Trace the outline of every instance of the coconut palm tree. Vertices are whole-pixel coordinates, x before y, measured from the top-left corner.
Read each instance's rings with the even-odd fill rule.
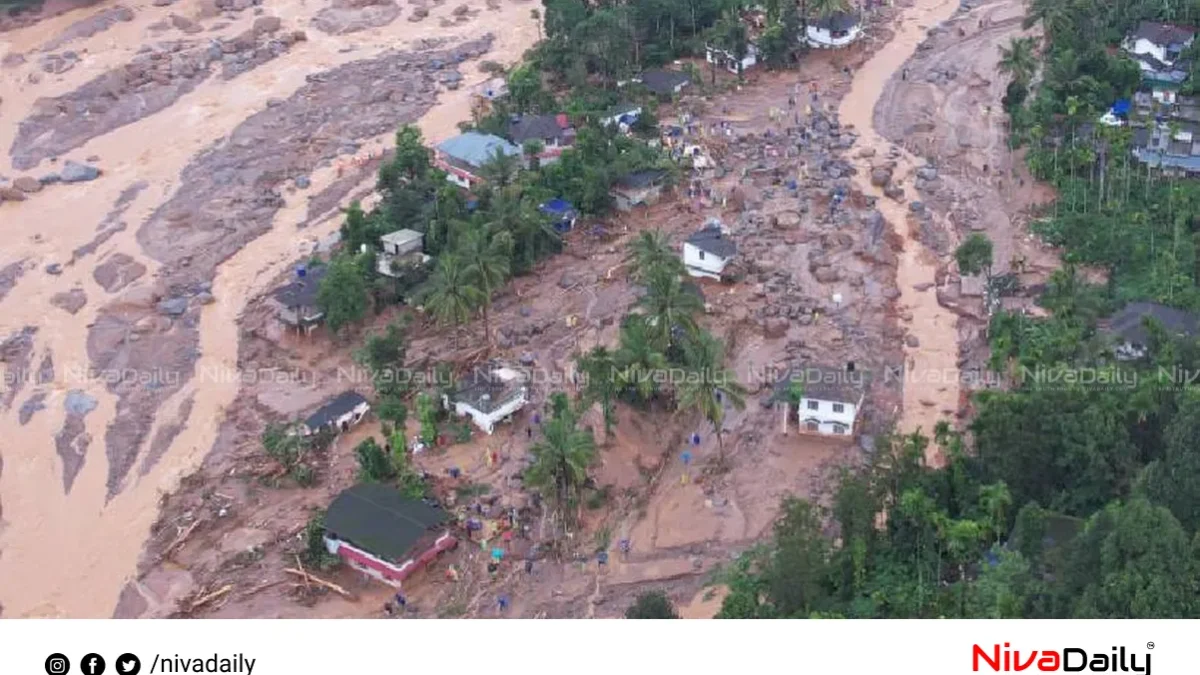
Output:
[[[631,278],[640,283],[645,283],[655,271],[661,270],[680,277],[684,272],[682,261],[670,245],[666,234],[659,230],[644,230],[630,244],[626,262],[631,265]]]
[[[551,495],[560,516],[566,516],[566,508],[587,479],[587,470],[595,456],[595,444],[591,432],[576,428],[577,417],[568,405],[565,411],[560,409],[543,427],[543,439],[531,448],[533,461],[525,475],[526,483]],[[553,396],[566,397],[559,392]]]
[[[613,353],[604,346],[598,346],[578,359],[578,369],[585,379],[582,395],[582,400],[589,404],[597,403],[601,405],[604,420],[606,435],[611,433],[614,422],[613,405],[618,389],[617,375],[618,371],[617,362]]]
[[[487,299],[484,293],[472,283],[466,263],[456,255],[444,254],[438,260],[437,266],[430,279],[426,298],[424,304],[439,323],[458,326],[467,321],[474,310]],[[456,328],[454,341],[458,344],[458,332]]]
[[[463,262],[467,279],[480,292],[482,299],[479,305],[481,310],[485,334],[485,349],[490,351],[491,341],[489,312],[492,296],[508,278],[510,271],[510,259],[512,248],[512,237],[508,232],[502,231],[492,235],[486,227],[475,227],[468,231],[456,252]]]
[[[1001,481],[997,483],[980,486],[979,504],[987,516],[988,529],[994,534],[996,544],[1000,543],[1002,532],[1007,522],[1006,517],[1006,511],[1012,504],[1012,497],[1005,482]]]
[[[665,352],[676,342],[674,338],[676,331],[682,330],[689,334],[694,333],[696,329],[696,315],[704,311],[704,302],[691,285],[685,285],[680,276],[661,268],[654,271],[646,281],[646,291],[635,304],[645,312],[644,319],[650,331],[650,335],[656,347]]]
[[[655,345],[651,337],[649,328],[643,317],[635,316],[628,316],[621,327],[619,346],[613,358],[617,367],[616,378],[622,389],[643,402],[649,401],[657,391],[657,374],[668,367],[665,355]]]
[[[1001,56],[998,66],[1000,72],[1010,75],[1014,81],[1027,85],[1033,77],[1037,67],[1034,39],[1030,37],[1020,37],[1012,39],[1007,47],[1002,46],[998,48]]]
[[[724,366],[724,346],[720,341],[706,332],[700,332],[685,348],[685,357],[691,371],[683,380],[675,385],[677,407],[680,411],[691,410],[698,412],[714,426],[719,448],[719,462],[722,466],[725,460],[722,427],[726,403],[740,410],[745,407],[745,389],[737,382],[735,373]]]
[[[499,190],[511,184],[515,179],[517,174],[521,167],[521,157],[517,155],[508,155],[497,149],[488,160],[480,169],[481,176],[493,190]]]

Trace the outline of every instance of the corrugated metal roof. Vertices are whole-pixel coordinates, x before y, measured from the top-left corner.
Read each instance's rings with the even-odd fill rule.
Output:
[[[439,151],[452,158],[477,168],[487,163],[497,153],[501,153],[511,156],[518,156],[522,153],[519,147],[500,137],[471,131],[445,141],[436,146]]]

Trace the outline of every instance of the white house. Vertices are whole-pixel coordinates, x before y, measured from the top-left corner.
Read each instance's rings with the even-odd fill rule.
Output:
[[[866,373],[855,370],[852,363],[841,369],[815,365],[794,369],[776,384],[773,399],[782,416],[783,430],[786,434],[792,415],[792,406],[796,406],[795,418],[798,422],[800,433],[834,436],[853,436],[864,398],[866,385]]]
[[[370,405],[365,398],[353,391],[348,390],[323,405],[308,417],[300,426],[300,434],[304,436],[315,434],[323,428],[329,427],[336,433],[344,432],[361,421],[370,409]]]
[[[850,44],[859,38],[862,34],[861,22],[856,14],[844,12],[836,12],[808,24],[805,37],[809,45],[816,48],[839,48]]]
[[[458,384],[457,390],[451,394],[443,396],[443,405],[448,409],[452,408],[458,417],[469,416],[477,427],[489,434],[493,432],[495,425],[501,421],[508,419],[528,403],[528,374],[516,368],[496,363],[492,363],[474,369],[470,375]]]
[[[735,257],[737,250],[736,244],[723,229],[719,221],[709,221],[704,228],[690,236],[683,244],[683,260],[689,276],[719,279],[729,262]]]
[[[601,126],[609,126],[616,125],[623,131],[627,131],[629,127],[636,123],[642,112],[642,107],[635,104],[620,104],[610,109],[601,116],[598,121]]]
[[[403,229],[384,235],[380,238],[382,249],[376,258],[376,266],[378,273],[392,277],[400,276],[396,269],[398,265],[421,263],[428,261],[429,257],[423,253],[423,234],[410,229]]]
[[[1182,51],[1192,44],[1195,34],[1193,29],[1171,24],[1143,21],[1139,25],[1136,31],[1127,37],[1123,45],[1124,50],[1136,56],[1149,56],[1164,65],[1172,66]]]
[[[1100,329],[1109,337],[1114,346],[1114,355],[1119,360],[1134,360],[1146,357],[1153,339],[1148,324],[1152,322],[1157,324],[1167,336],[1178,338],[1192,338],[1200,336],[1200,315],[1152,302],[1132,302],[1100,323]]]
[[[748,70],[757,65],[758,61],[758,51],[755,45],[749,44],[745,55],[740,61],[740,70],[739,61],[733,53],[725,49],[709,44],[706,48],[706,61],[711,64],[715,63],[735,75]]]

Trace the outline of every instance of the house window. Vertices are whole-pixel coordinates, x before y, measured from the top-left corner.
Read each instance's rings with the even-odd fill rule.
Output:
[[[817,401],[811,400],[807,402],[807,408],[814,411],[819,409],[819,402]]]
[[[843,435],[847,433],[847,428],[843,425],[837,424],[833,424],[833,434]]]
[[[705,259],[705,255],[704,251],[699,251],[698,254],[699,260],[703,260]]]
[[[814,432],[819,432],[819,424],[814,421],[810,421],[806,423],[806,427],[807,431]]]
[[[844,413],[844,405],[840,403],[833,403],[832,408],[834,413]]]

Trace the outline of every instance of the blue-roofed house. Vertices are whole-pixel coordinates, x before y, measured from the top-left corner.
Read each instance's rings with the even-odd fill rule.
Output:
[[[497,136],[470,131],[442,142],[435,147],[435,166],[447,172],[447,180],[466,189],[470,189],[483,181],[478,170],[498,154],[521,157],[523,151],[517,145]]]
[[[571,203],[561,198],[555,198],[544,203],[539,206],[539,211],[544,214],[550,217],[554,228],[557,232],[564,233],[571,230],[575,223],[578,214]]]

